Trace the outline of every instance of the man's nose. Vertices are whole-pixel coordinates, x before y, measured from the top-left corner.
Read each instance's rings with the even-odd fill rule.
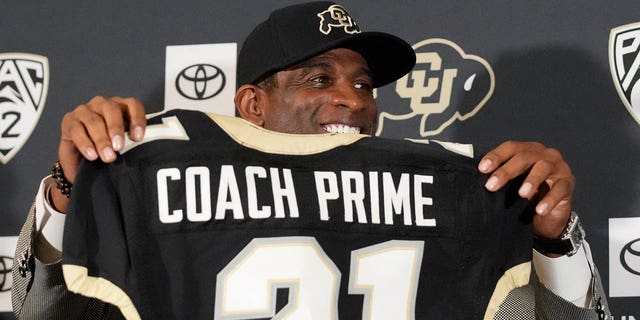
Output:
[[[337,106],[347,108],[353,111],[359,111],[365,109],[367,105],[365,93],[362,89],[358,89],[352,84],[346,84],[344,85],[336,86],[333,93],[332,100],[333,104]]]

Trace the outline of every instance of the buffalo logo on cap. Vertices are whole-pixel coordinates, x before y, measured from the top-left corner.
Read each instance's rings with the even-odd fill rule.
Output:
[[[319,29],[323,34],[327,35],[331,32],[333,28],[343,28],[345,33],[351,34],[360,33],[361,31],[353,19],[343,7],[339,5],[331,5],[328,9],[316,15],[320,18],[320,24]]]

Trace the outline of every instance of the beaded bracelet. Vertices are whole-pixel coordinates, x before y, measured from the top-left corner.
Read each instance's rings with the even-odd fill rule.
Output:
[[[52,176],[56,182],[56,188],[60,190],[62,194],[69,198],[70,196],[73,185],[72,183],[68,181],[64,174],[62,167],[59,161],[57,161],[53,164],[52,171]]]

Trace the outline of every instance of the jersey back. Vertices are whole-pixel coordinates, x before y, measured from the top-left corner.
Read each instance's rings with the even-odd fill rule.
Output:
[[[128,145],[112,165],[84,162],[77,177],[65,228],[63,270],[70,290],[115,304],[127,319],[477,319],[487,316],[487,307],[517,285],[503,287],[500,280],[507,272],[524,272],[531,257],[531,207],[517,195],[517,183],[491,194],[484,187],[486,177],[477,171],[477,161],[449,151],[438,145],[347,134],[293,135],[267,131],[240,119],[184,110],[172,110],[149,120],[145,141]]]

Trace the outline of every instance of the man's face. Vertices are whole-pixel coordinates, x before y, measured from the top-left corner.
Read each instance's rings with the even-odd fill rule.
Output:
[[[307,60],[286,70],[281,71],[275,74],[277,86],[266,90],[267,94],[267,100],[263,107],[265,129],[288,133],[309,134],[332,132],[359,133],[373,135],[375,131],[377,112],[377,108],[372,93],[373,87],[372,78],[366,62],[362,56],[356,52],[348,49],[340,48],[331,50]]]

